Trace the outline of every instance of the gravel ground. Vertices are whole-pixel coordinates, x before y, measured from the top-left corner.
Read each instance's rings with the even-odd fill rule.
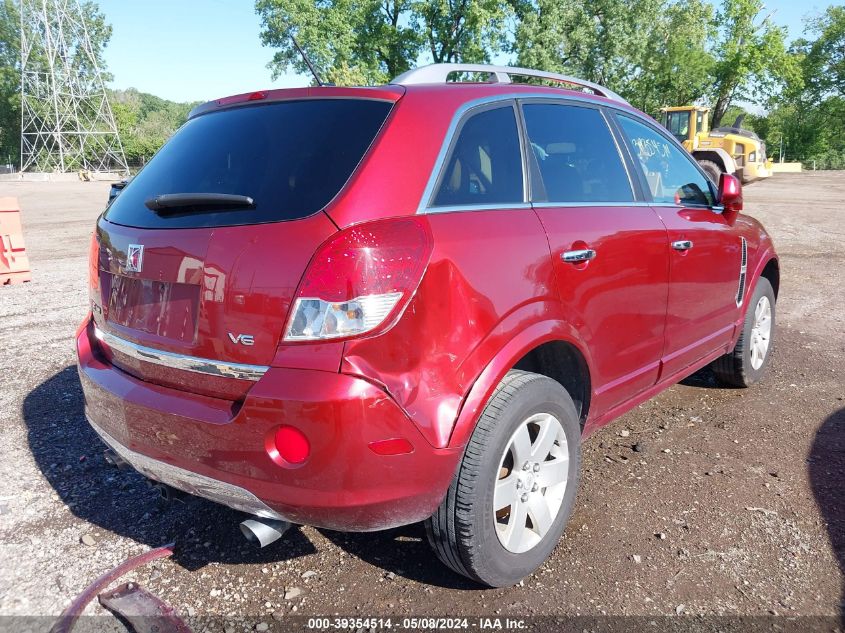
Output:
[[[584,474],[576,510],[555,554],[539,571],[515,588],[485,591],[444,569],[430,552],[419,525],[372,534],[344,534],[305,527],[292,529],[280,543],[258,551],[240,537],[237,513],[196,498],[163,506],[138,474],[109,469],[102,459],[102,446],[85,422],[71,339],[86,310],[86,262],[90,232],[108,194],[106,183],[0,183],[0,195],[20,198],[34,281],[0,290],[0,615],[56,615],[94,578],[133,554],[174,540],[179,545],[176,557],[141,568],[130,576],[187,615],[216,615],[234,631],[301,615],[611,615],[676,616],[681,623],[697,616],[826,616],[830,628],[845,611],[842,580],[845,567],[845,333],[842,309],[845,295],[845,171],[777,176],[746,188],[746,209],[765,223],[780,250],[782,273],[777,341],[770,373],[762,384],[750,390],[719,390],[706,370],[672,388],[595,434],[584,445]]]

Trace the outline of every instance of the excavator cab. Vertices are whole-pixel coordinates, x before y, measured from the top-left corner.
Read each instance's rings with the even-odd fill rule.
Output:
[[[691,152],[696,134],[708,131],[708,109],[697,106],[690,106],[686,107],[663,108],[661,122],[687,150]]]
[[[714,182],[718,184],[721,173],[730,173],[747,182],[771,176],[771,161],[767,160],[764,143],[754,132],[741,128],[742,116],[732,126],[709,130],[709,108],[699,106],[663,107],[660,122],[693,156]]]

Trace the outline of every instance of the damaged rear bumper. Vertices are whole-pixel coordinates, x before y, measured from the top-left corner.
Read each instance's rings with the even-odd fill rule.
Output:
[[[460,457],[461,449],[435,449],[427,442],[401,408],[385,392],[365,380],[343,374],[312,370],[269,368],[240,402],[218,399],[143,381],[111,365],[98,351],[91,325],[80,328],[77,340],[78,368],[85,397],[85,416],[107,444],[136,469],[151,478],[184,491],[255,515],[344,531],[372,531],[415,522],[429,517],[442,501]],[[308,459],[299,465],[279,464],[268,452],[268,444],[281,424],[293,426],[307,436],[311,449]],[[376,454],[370,444],[396,438],[404,438],[413,446],[412,452],[390,455]]]

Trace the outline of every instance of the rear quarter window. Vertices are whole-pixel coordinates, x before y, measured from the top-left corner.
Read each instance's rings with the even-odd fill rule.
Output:
[[[364,99],[313,99],[236,107],[201,115],[188,121],[162,148],[107,209],[105,218],[114,223],[143,228],[191,228],[265,223],[304,218],[322,209],[335,197],[350,177],[371,144],[391,109],[392,102]],[[250,208],[179,209],[160,214],[146,208],[145,201],[160,194],[209,193],[242,195],[252,197],[255,205]]]
[[[440,182],[431,207],[473,206],[478,205],[505,205],[524,202],[522,160],[519,137],[513,106],[508,104],[472,115],[463,123],[444,169],[440,176]]]

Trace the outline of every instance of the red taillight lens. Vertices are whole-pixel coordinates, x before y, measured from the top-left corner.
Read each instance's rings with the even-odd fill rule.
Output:
[[[331,339],[354,336],[375,330],[400,312],[419,284],[432,252],[432,238],[425,218],[403,218],[366,223],[346,229],[320,247],[307,268],[294,302],[285,335],[286,341]]]
[[[89,294],[92,300],[96,296],[94,293],[98,292],[99,286],[99,244],[97,238],[96,229],[92,235],[89,247]]]
[[[257,92],[247,93],[231,96],[218,99],[216,103],[221,106],[234,104],[249,101],[262,100],[266,98],[268,93],[265,91],[255,91]]]
[[[285,425],[279,427],[275,432],[272,445],[267,447],[269,454],[276,462],[278,457],[290,464],[297,465],[303,463],[308,457],[310,453],[310,444],[306,436],[301,431],[291,426]]]

